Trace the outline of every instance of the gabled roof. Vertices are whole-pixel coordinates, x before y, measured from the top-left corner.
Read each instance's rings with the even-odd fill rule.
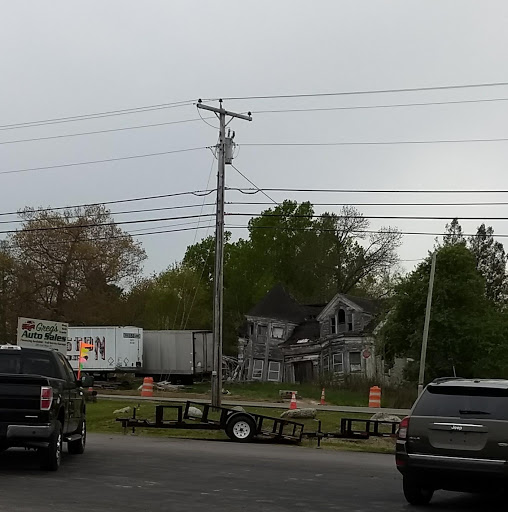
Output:
[[[378,304],[375,300],[338,293],[334,297],[321,312],[318,317],[318,321],[331,314],[339,302],[343,303],[354,309],[364,312],[371,315],[375,315],[378,310]]]
[[[298,303],[281,284],[276,284],[247,314],[246,316],[271,318],[286,321],[297,324],[304,321],[306,316],[305,308]]]

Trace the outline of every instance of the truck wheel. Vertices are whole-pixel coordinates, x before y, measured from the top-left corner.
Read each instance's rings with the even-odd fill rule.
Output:
[[[62,443],[63,439],[61,423],[57,420],[54,431],[50,438],[48,447],[40,450],[41,464],[41,469],[49,471],[56,471],[59,469],[61,461]]]
[[[250,415],[242,413],[238,413],[232,415],[227,421],[225,431],[229,438],[237,442],[250,442],[256,434],[256,424],[254,420]]]
[[[403,489],[404,495],[406,499],[411,505],[420,506],[428,505],[433,497],[434,490],[429,488],[422,487],[421,483],[417,481],[417,479],[413,477],[403,476]]]
[[[71,454],[83,454],[85,450],[86,440],[86,418],[83,418],[78,431],[81,434],[81,438],[77,440],[68,442],[68,452]]]

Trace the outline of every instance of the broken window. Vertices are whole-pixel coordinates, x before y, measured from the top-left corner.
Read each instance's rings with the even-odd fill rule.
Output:
[[[260,359],[254,359],[253,369],[252,378],[254,380],[261,380],[263,376],[263,374],[264,360]]]
[[[283,339],[284,335],[284,328],[279,326],[276,326],[272,327],[272,338],[279,339]]]
[[[350,372],[359,372],[362,370],[361,357],[361,352],[350,352],[349,355],[349,362]]]
[[[267,380],[270,381],[279,381],[280,379],[280,372],[281,362],[271,361],[269,363]]]
[[[345,310],[341,308],[341,309],[338,310],[338,332],[345,332],[346,330],[346,314]]]
[[[258,325],[257,334],[260,336],[267,336],[268,332],[268,326],[266,325]]]
[[[337,333],[337,329],[336,316],[333,316],[330,318],[331,334],[335,334]]]
[[[352,312],[348,312],[347,315],[347,330],[349,331],[353,331],[353,314]]]
[[[337,354],[333,354],[333,360],[332,358],[333,366],[333,372],[336,373],[343,373],[343,356],[342,352]]]

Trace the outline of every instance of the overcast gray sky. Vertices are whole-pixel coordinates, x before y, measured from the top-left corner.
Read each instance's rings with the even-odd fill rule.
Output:
[[[490,0],[380,1],[220,1],[149,1],[105,0],[73,1],[1,0],[0,53],[0,125],[79,115],[201,98],[391,89],[508,81],[507,2]],[[234,164],[259,187],[378,189],[508,189],[508,142],[445,144],[309,147],[241,147]],[[236,142],[340,142],[430,140],[508,137],[508,101],[301,113],[255,114],[260,110],[443,101],[486,98],[508,98],[508,86],[489,88],[294,99],[227,101],[225,107],[235,111],[254,111],[253,122],[235,121]],[[213,157],[207,149],[154,157],[0,175],[2,213],[26,206],[59,206],[203,189],[207,188]],[[216,143],[217,131],[201,121],[67,138],[0,145],[0,172],[28,168],[208,146]],[[193,119],[197,117],[195,106],[0,131],[0,142]],[[508,201],[508,194],[428,195],[273,193],[275,200],[287,198],[330,203]],[[159,271],[183,256],[186,246],[205,235],[206,229],[139,237],[148,254],[145,272]],[[506,216],[506,206],[372,206],[358,207],[365,215]],[[433,244],[433,237],[407,235],[399,254],[404,261],[424,257]],[[203,200],[192,196],[111,206],[113,211],[201,204]],[[442,231],[445,221],[372,221],[373,228],[390,224],[404,231]],[[119,220],[198,214],[201,208],[115,216]],[[232,187],[251,185],[228,167],[227,184]],[[263,201],[267,198],[228,192],[227,201]],[[169,222],[125,226],[127,230],[160,228]],[[229,211],[259,212],[262,206],[230,206]],[[491,221],[497,233],[508,234],[508,222]],[[461,222],[470,233],[480,222]],[[235,218],[227,222],[245,225],[247,218]],[[318,212],[340,208],[316,207]],[[215,167],[209,184],[215,186]]]

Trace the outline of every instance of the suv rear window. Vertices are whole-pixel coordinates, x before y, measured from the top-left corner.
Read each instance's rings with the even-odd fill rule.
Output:
[[[51,354],[39,353],[23,351],[25,352],[8,353],[0,352],[0,373],[9,374],[24,374],[39,375],[52,378],[62,378]]]
[[[454,386],[434,386],[430,385],[418,401],[413,412],[415,416],[453,417],[498,420],[508,420],[508,390],[504,389]]]

